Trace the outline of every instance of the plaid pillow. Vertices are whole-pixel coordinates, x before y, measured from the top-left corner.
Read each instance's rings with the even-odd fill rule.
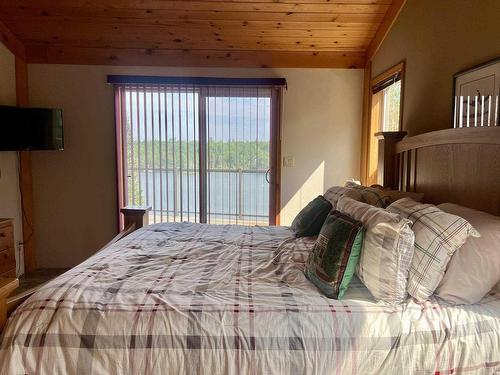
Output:
[[[460,248],[471,235],[478,236],[474,228],[464,219],[454,215],[446,213],[433,205],[418,203],[408,198],[404,198],[390,205],[386,210],[400,215],[411,220],[413,230],[415,234],[415,250],[409,273],[408,288],[408,293],[421,302],[426,300],[433,294],[443,277],[447,266],[454,252]]]
[[[332,204],[322,196],[318,196],[299,212],[293,221],[291,227],[297,237],[312,236],[318,235],[325,220],[332,208]]]
[[[332,187],[331,187],[324,193],[323,197],[327,200],[332,204],[332,208],[335,209],[337,205],[337,203],[340,197],[344,195],[349,189],[348,187],[334,186]]]
[[[384,189],[373,187],[365,187],[365,186],[349,184],[349,188],[344,195],[358,201],[372,205],[372,206],[384,208],[390,204],[402,198],[408,197],[420,202],[423,200],[423,194],[419,193],[405,192],[401,192],[396,190]]]
[[[313,249],[308,258],[304,272],[307,278],[313,283],[329,298],[341,299],[346,291],[354,273],[358,262],[363,240],[363,227],[361,222],[352,219],[348,216],[334,210],[327,218],[322,227]]]
[[[377,301],[383,301],[390,304],[399,304],[405,300],[407,293],[406,289],[408,273],[414,250],[414,234],[409,225],[410,221],[402,218],[398,215],[390,213],[381,208],[371,206],[344,196],[338,202],[338,210],[363,223],[365,230],[364,242],[356,272],[359,278]]]

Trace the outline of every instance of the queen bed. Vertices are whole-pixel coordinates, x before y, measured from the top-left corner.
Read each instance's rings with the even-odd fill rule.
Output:
[[[0,374],[332,374],[448,374],[467,373],[488,374],[500,371],[500,292],[493,288],[480,302],[469,305],[452,305],[433,297],[423,304],[410,299],[399,305],[377,303],[362,283],[355,277],[342,300],[326,298],[303,274],[304,265],[315,241],[313,237],[295,238],[289,227],[258,227],[180,223],[150,225],[135,231],[44,286],[13,312],[4,331],[0,351]],[[500,158],[497,144],[494,153]]]

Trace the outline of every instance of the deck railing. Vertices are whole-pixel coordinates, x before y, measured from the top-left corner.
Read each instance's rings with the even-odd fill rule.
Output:
[[[163,203],[158,204],[155,193],[153,193],[153,199],[143,191],[141,191],[141,202],[133,200],[127,204],[135,205],[140,204],[146,204],[152,206],[152,210],[150,212],[151,222],[156,222],[157,217],[166,217],[168,221],[174,221],[181,216],[181,211],[184,216],[194,215],[199,218],[199,210],[186,210],[181,204],[183,189],[181,189],[181,176],[184,177],[192,175],[196,177],[199,172],[199,169],[171,168],[134,168],[133,173],[131,169],[128,174],[129,180],[133,174],[137,180],[139,175],[143,176],[141,180],[144,184],[144,176],[148,175],[147,183],[156,181],[156,176],[172,176],[172,185],[167,193],[167,199],[169,199],[168,195],[171,191],[173,203],[164,208]],[[245,169],[241,168],[235,169],[212,168],[207,170],[207,176],[210,181],[210,173],[222,173],[237,174],[236,192],[238,199],[236,212],[209,211],[209,216],[236,218],[240,221],[254,221],[260,223],[267,223],[268,219],[268,214],[251,213],[245,213],[245,198],[244,175],[249,174],[260,175],[265,178],[268,170],[260,169]],[[151,184],[148,189],[144,189],[141,185],[140,190],[148,190],[149,194],[152,190]],[[158,186],[153,190],[159,190]],[[213,191],[208,194],[214,194]],[[163,189],[167,188],[163,185]]]

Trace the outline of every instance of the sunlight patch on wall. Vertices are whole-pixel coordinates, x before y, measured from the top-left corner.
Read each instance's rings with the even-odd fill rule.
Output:
[[[282,202],[287,202],[282,209],[281,214],[281,225],[289,226],[299,211],[304,207],[312,200],[319,195],[324,193],[323,189],[325,177],[325,163],[323,160],[312,173],[305,180],[300,187],[293,194],[291,198],[283,197]]]

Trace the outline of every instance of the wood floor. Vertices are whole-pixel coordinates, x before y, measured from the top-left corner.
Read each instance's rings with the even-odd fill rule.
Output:
[[[19,294],[30,289],[38,286],[45,283],[67,271],[69,269],[50,268],[45,269],[38,269],[32,272],[23,275],[19,277],[19,286],[14,292],[15,294]]]

